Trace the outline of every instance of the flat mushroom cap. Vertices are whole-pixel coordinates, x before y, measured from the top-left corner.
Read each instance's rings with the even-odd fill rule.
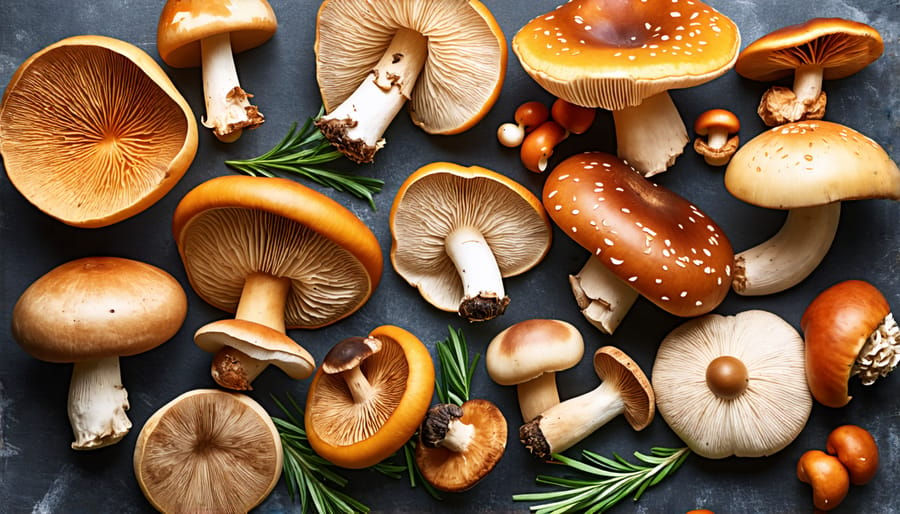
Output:
[[[780,209],[810,207],[846,200],[879,198],[900,199],[900,169],[880,145],[857,131],[840,124],[820,120],[789,123],[766,130],[746,143],[736,152],[725,171],[725,186],[732,195],[746,202],[762,207]]]
[[[277,19],[267,0],[168,0],[164,6],[159,18],[157,30],[157,48],[165,64],[178,68],[197,67],[201,65],[201,54],[200,41],[209,37],[229,33],[233,53],[243,52],[263,44],[273,36],[277,29]]]
[[[187,298],[183,289],[176,279],[160,268],[138,261],[115,257],[88,257],[67,262],[51,270],[31,284],[17,301],[12,314],[12,335],[26,352],[38,359],[49,362],[68,363],[138,354],[150,350],[171,339],[181,327],[187,312]]]
[[[656,407],[655,394],[650,381],[636,363],[627,355],[619,349],[611,346],[606,346],[598,349],[594,354],[593,361],[595,371],[605,385],[614,385],[619,392],[625,406],[624,417],[635,431],[639,431],[647,427],[653,419]]]
[[[492,379],[500,385],[514,385],[534,379],[547,372],[554,372],[568,369],[578,364],[583,356],[584,350],[583,338],[577,328],[569,323],[560,320],[546,319],[530,319],[513,324],[495,336],[486,350],[486,368]]]
[[[546,210],[562,231],[589,251],[611,271],[660,308],[678,316],[689,317],[707,313],[719,305],[730,290],[732,267],[734,259],[732,248],[725,234],[712,219],[684,198],[644,178],[620,158],[602,152],[587,152],[564,159],[548,176],[544,184],[543,199]]]
[[[503,175],[477,166],[466,167],[446,162],[436,162],[424,166],[409,176],[397,192],[390,214],[390,226],[392,237],[391,260],[395,270],[431,304],[442,310],[456,312],[463,294],[463,285],[454,264],[445,250],[445,240],[452,231],[463,226],[473,226],[479,229],[492,251],[503,277],[513,276],[526,272],[539,263],[550,249],[552,231],[549,219],[540,202],[528,189]]]
[[[840,79],[854,74],[879,58],[883,51],[884,44],[880,33],[870,26],[859,22],[837,18],[814,18],[803,23],[778,29],[754,41],[741,51],[735,64],[735,71],[743,77],[753,80],[769,82],[793,75],[796,69],[804,65],[818,65],[824,68],[823,79]]]
[[[44,213],[68,225],[91,228],[107,226],[132,216],[148,208],[169,192],[185,173],[193,160],[197,149],[197,125],[191,108],[159,65],[141,49],[127,42],[101,36],[76,36],[61,40],[33,54],[16,71],[5,90],[0,108],[0,150],[8,179],[24,197]]]
[[[490,11],[478,0],[449,0],[438,2],[423,2],[419,0],[399,0],[388,2],[373,2],[366,0],[335,1],[325,0],[319,8],[315,46],[318,82],[326,112],[330,112],[354,92],[372,70],[385,52],[398,29],[404,28],[420,33],[428,40],[427,57],[422,71],[409,95],[409,110],[414,123],[430,134],[456,134],[471,128],[486,115],[497,99],[505,76],[508,52],[505,37]]]
[[[199,185],[182,199],[174,213],[173,231],[190,283],[199,296],[212,305],[224,311],[235,312],[246,277],[254,271],[292,280],[285,310],[286,328],[316,328],[333,323],[355,312],[367,301],[379,282],[383,264],[380,246],[372,231],[349,210],[324,195],[289,179],[231,175],[214,178]]]
[[[315,361],[310,353],[285,334],[262,324],[240,319],[225,319],[206,324],[196,331],[194,337],[195,344],[205,351],[214,354],[227,347],[237,350],[257,361],[276,366],[293,379],[305,379],[312,375],[315,370]]]
[[[806,382],[803,341],[795,329],[777,315],[762,310],[748,310],[731,317],[713,314],[685,322],[667,335],[659,347],[652,371],[652,381],[659,411],[672,430],[699,456],[716,459],[735,455],[741,457],[756,457],[774,454],[792,442],[804,427],[811,412],[812,401]],[[738,396],[728,399],[717,396],[706,382],[709,364],[719,357],[732,357],[742,362],[746,369],[747,380],[745,388]]]
[[[644,99],[671,89],[695,86],[723,75],[733,66],[740,47],[740,32],[732,20],[704,3],[684,0],[655,0],[636,2],[624,2],[617,0],[574,0],[530,21],[513,38],[512,47],[526,72],[541,86],[554,95],[575,104],[612,110],[639,105]]]

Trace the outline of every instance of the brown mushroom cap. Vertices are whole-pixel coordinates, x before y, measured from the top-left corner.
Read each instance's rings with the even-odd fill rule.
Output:
[[[232,348],[239,351],[257,361],[276,366],[292,378],[303,379],[311,376],[315,369],[315,361],[310,353],[285,334],[264,325],[250,321],[238,319],[225,319],[206,324],[196,331],[194,337],[195,344],[206,352],[215,354],[224,348]]]
[[[652,420],[656,411],[655,394],[650,381],[636,363],[626,354],[616,347],[606,346],[597,350],[594,355],[593,360],[595,371],[603,383],[614,384],[620,395],[625,407],[624,416],[633,429],[639,431],[645,428]]]
[[[544,205],[551,218],[566,234],[588,250],[610,270],[649,300],[668,312],[685,317],[707,313],[720,304],[730,289],[733,260],[733,250],[725,234],[712,219],[684,198],[644,178],[619,158],[602,152],[587,152],[567,158],[547,176],[543,193]]]
[[[339,373],[358,366],[366,359],[377,353],[382,348],[382,344],[379,339],[371,337],[362,337],[357,336],[344,339],[331,348],[324,358],[322,365],[324,373],[329,374]]]
[[[534,379],[545,373],[560,371],[571,368],[579,363],[584,353],[583,339],[578,329],[569,323],[560,320],[546,319],[529,319],[514,324],[502,331],[493,338],[486,351],[486,368],[492,379],[500,385],[514,385]]]
[[[158,22],[157,35],[157,47],[161,57],[165,63],[176,68],[197,67],[201,62],[200,40],[220,34],[229,34],[233,53],[238,53],[259,46],[271,38],[276,33],[277,21],[274,12],[266,0],[231,0],[227,2],[220,0],[168,0],[163,8]]]

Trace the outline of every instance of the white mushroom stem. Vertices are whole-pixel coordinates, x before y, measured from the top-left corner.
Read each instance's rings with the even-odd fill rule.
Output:
[[[639,295],[632,287],[613,273],[598,259],[592,256],[585,264],[578,274],[569,277],[570,285],[578,306],[585,318],[593,325],[606,334],[612,334],[635,302]]]
[[[203,125],[213,130],[217,138],[224,142],[233,142],[239,138],[243,128],[254,128],[265,120],[256,107],[250,104],[249,99],[252,95],[247,94],[240,86],[234,61],[229,33],[225,33],[200,40],[203,82],[206,110],[206,118],[202,120]]]
[[[683,153],[684,147],[690,140],[684,123],[668,92],[663,92],[645,99],[639,105],[612,111],[614,121],[617,141],[617,154],[643,175],[649,177],[664,171],[675,162],[676,158]]]
[[[793,91],[796,96],[797,102],[805,105],[816,101],[821,93],[824,73],[824,67],[818,64],[806,64],[798,67],[795,71],[793,86]]]
[[[531,380],[517,385],[517,393],[521,413],[524,421],[530,421],[549,408],[560,403],[555,372],[545,372],[536,378]]]
[[[132,425],[125,412],[129,407],[127,392],[122,383],[118,357],[100,359],[75,363],[71,379],[68,398],[68,414],[75,439],[71,446],[74,450],[87,450],[99,448],[117,443],[128,433]]]
[[[821,262],[829,250],[833,241],[838,227],[840,215],[840,202],[834,202],[826,205],[789,210],[783,226],[772,238],[756,246],[735,255],[735,268],[732,286],[736,293],[747,296],[768,295],[789,289],[809,276]]]
[[[720,127],[711,127],[708,129],[707,140],[707,146],[715,150],[720,149],[728,142],[729,138],[728,128]]]
[[[361,370],[358,366],[341,372],[341,376],[347,385],[356,404],[363,404],[367,402],[375,396],[375,391]]]
[[[445,240],[445,250],[458,271],[463,287],[464,298],[474,298],[479,296],[506,297],[501,273],[492,250],[480,231],[470,226],[461,226],[450,233]]]
[[[469,445],[474,437],[476,428],[472,425],[466,424],[457,419],[452,419],[448,424],[447,431],[444,438],[438,442],[438,446],[442,447],[454,452],[463,453],[467,450]]]

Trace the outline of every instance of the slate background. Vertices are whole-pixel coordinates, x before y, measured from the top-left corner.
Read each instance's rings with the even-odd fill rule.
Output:
[[[4,179],[0,178],[0,496],[1,513],[151,512],[132,475],[133,442],[146,419],[163,404],[189,389],[214,386],[208,372],[209,356],[190,343],[194,329],[226,315],[201,301],[188,286],[170,230],[171,215],[182,195],[208,178],[233,173],[222,161],[259,155],[281,139],[291,124],[315,113],[320,103],[315,77],[313,46],[317,1],[271,1],[281,24],[275,37],[265,45],[236,57],[241,81],[267,118],[266,125],[225,146],[201,128],[199,151],[190,171],[164,199],[135,217],[103,229],[79,229],[63,225],[36,210]],[[388,217],[391,201],[404,177],[420,166],[438,159],[484,166],[509,175],[540,195],[543,177],[523,170],[516,151],[499,146],[493,132],[525,100],[553,100],[524,73],[511,51],[506,81],[497,105],[480,124],[460,136],[428,136],[414,127],[402,112],[386,133],[387,145],[372,165],[356,167],[344,162],[335,167],[385,179],[375,212],[362,201],[324,190],[356,213],[378,235],[386,260],[380,289],[359,312],[339,324],[319,330],[290,332],[319,360],[335,341],[389,322],[413,331],[433,350],[433,343],[446,337],[448,326],[463,327],[473,351],[482,352],[493,335],[515,322],[534,317],[562,318],[580,327],[587,343],[586,356],[607,343],[624,348],[649,374],[658,342],[681,321],[640,299],[613,337],[602,335],[580,316],[569,293],[566,276],[579,270],[588,254],[555,228],[552,251],[536,269],[506,282],[512,302],[505,316],[483,324],[467,325],[454,315],[435,310],[394,272],[387,258],[390,247]],[[71,366],[39,362],[25,354],[13,341],[9,332],[11,307],[27,285],[58,264],[88,255],[115,255],[142,260],[166,269],[182,282],[191,302],[187,321],[173,340],[153,351],[122,360],[123,381],[130,394],[133,431],[116,446],[87,453],[73,452],[65,405]],[[894,375],[867,389],[853,384],[854,400],[844,409],[815,406],[805,430],[793,444],[771,458],[707,460],[693,455],[676,475],[647,492],[639,502],[623,501],[612,512],[679,512],[702,507],[723,513],[811,511],[810,489],[795,478],[795,462],[806,449],[823,448],[828,431],[843,423],[857,423],[871,430],[880,445],[882,468],[871,484],[853,488],[839,512],[891,512],[899,510],[895,478],[899,471],[900,376]],[[709,1],[741,27],[744,46],[771,30],[818,16],[843,17],[865,22],[880,30],[886,45],[881,59],[853,77],[824,84],[829,97],[827,118],[854,127],[880,143],[896,160],[900,159],[900,97],[895,82],[900,74],[900,4],[896,0],[738,1]],[[785,293],[748,299],[731,293],[717,311],[729,315],[751,308],[770,309],[798,328],[803,308],[825,287],[848,278],[866,279],[879,287],[893,306],[900,305],[898,205],[887,201],[846,202],[834,246],[811,278]],[[93,33],[120,38],[139,46],[156,59],[155,32],[161,1],[93,0],[72,4],[26,0],[0,0],[0,84],[6,84],[20,63],[36,51],[66,36]],[[530,458],[515,438],[518,417],[514,389],[494,385],[481,364],[475,376],[473,396],[487,398],[501,406],[512,426],[507,452],[493,474],[469,492],[434,501],[423,491],[367,471],[347,471],[348,492],[380,512],[524,512],[529,504],[511,502],[511,494],[540,490],[533,477],[556,470]],[[731,197],[722,185],[721,170],[708,167],[690,149],[657,181],[689,198],[719,222],[737,250],[748,248],[772,235],[781,225],[785,213],[751,207]],[[688,126],[701,111],[713,107],[731,108],[741,117],[743,142],[764,129],[754,110],[765,85],[744,80],[732,71],[709,84],[671,93]],[[681,444],[659,415],[647,429],[637,434],[618,418],[568,453],[587,448],[605,455]],[[526,21],[553,8],[557,2],[486,0],[509,40]],[[611,115],[601,111],[590,133],[569,139],[556,150],[559,158],[584,150],[615,151]],[[308,383],[291,381],[275,369],[260,376],[251,395],[276,414],[270,395],[305,397]],[[594,388],[598,383],[588,360],[557,377],[563,398]],[[204,113],[199,70],[166,69],[198,115]],[[256,511],[263,513],[299,511],[282,482]]]

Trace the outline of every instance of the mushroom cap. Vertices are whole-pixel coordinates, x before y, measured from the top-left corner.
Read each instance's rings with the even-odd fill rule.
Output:
[[[365,468],[380,462],[402,447],[413,435],[427,412],[434,390],[434,368],[429,351],[419,339],[410,332],[396,326],[386,325],[374,329],[368,336],[381,340],[382,350],[361,363],[360,368],[376,394],[366,402],[356,404],[344,379],[339,375],[329,375],[320,366],[309,386],[305,414],[305,425],[310,446],[322,457],[339,466],[350,468]]]
[[[514,385],[532,380],[547,372],[556,372],[571,368],[580,362],[584,352],[583,338],[576,327],[565,321],[550,319],[529,319],[514,324],[502,331],[493,338],[486,350],[486,368],[492,379],[500,385]]]
[[[445,250],[445,239],[457,227],[469,225],[479,229],[492,251],[503,278],[526,272],[539,263],[550,249],[552,231],[549,219],[540,202],[529,190],[506,176],[478,166],[465,167],[447,162],[436,162],[421,167],[407,178],[396,195],[390,213],[390,226],[392,237],[391,260],[395,270],[430,303],[441,310],[456,312],[463,294],[463,285],[455,266]]]
[[[268,413],[254,400],[243,394],[213,389],[196,389],[182,394],[159,409],[146,421],[136,441],[133,459],[134,472],[140,487],[148,501],[160,512],[187,512],[246,513],[265,499],[277,484],[282,472],[283,452],[279,434]]]
[[[324,358],[322,366],[324,373],[331,374],[339,373],[359,366],[365,360],[381,350],[382,344],[379,339],[371,337],[362,337],[356,336],[345,339],[341,341],[331,348]]]
[[[139,354],[152,349],[171,339],[179,330],[187,315],[187,296],[178,281],[163,269],[138,261],[116,257],[87,257],[63,263],[39,278],[26,289],[15,304],[12,315],[12,335],[22,348],[35,358],[49,362],[68,363]]]
[[[806,343],[806,371],[809,388],[818,402],[829,407],[841,407],[850,402],[848,384],[853,368],[866,341],[878,328],[891,311],[890,306],[882,293],[870,283],[859,280],[846,280],[831,286],[817,295],[804,311],[800,324]]]
[[[287,335],[262,324],[240,319],[227,319],[213,322],[205,325],[196,331],[194,338],[195,344],[205,351],[214,354],[226,347],[234,348],[255,360],[276,366],[293,379],[305,379],[312,375],[315,370],[315,361],[311,354]]]
[[[605,385],[614,385],[619,392],[625,407],[623,415],[634,430],[639,431],[649,425],[655,414],[655,393],[650,381],[641,369],[631,358],[618,348],[611,346],[605,346],[596,350],[593,359],[594,370]]]
[[[44,213],[68,225],[89,228],[108,226],[145,210],[171,190],[192,163],[197,149],[197,125],[191,108],[159,65],[141,49],[127,42],[100,36],[76,36],[61,40],[33,54],[16,70],[5,91],[0,109],[0,149],[9,181],[27,200]]]
[[[649,300],[666,311],[681,317],[695,316],[711,311],[722,302],[730,289],[733,260],[733,250],[725,234],[711,218],[681,196],[644,178],[620,158],[602,152],[587,152],[564,159],[547,177],[543,192],[544,206],[556,224],[571,238],[587,249],[611,271]]]
[[[728,134],[732,134],[737,133],[740,129],[740,122],[737,116],[731,111],[724,109],[710,109],[700,114],[695,120],[694,127],[694,131],[699,135],[704,136],[708,135],[710,129],[719,128],[726,130]]]
[[[812,401],[806,382],[803,341],[795,329],[776,314],[760,310],[748,310],[733,316],[711,314],[685,322],[667,335],[659,346],[652,372],[652,381],[659,411],[672,430],[695,452],[704,457],[716,459],[730,456],[755,457],[770,455],[781,450],[796,438],[804,427],[811,412]],[[733,357],[744,364],[749,378],[743,393],[731,399],[722,398],[713,393],[707,381],[709,363],[723,356]]]
[[[229,33],[233,54],[254,48],[268,41],[277,31],[277,20],[274,12],[266,0],[167,0],[159,17],[157,31],[157,49],[163,61],[172,67],[181,68],[197,67],[201,65],[201,54],[200,41],[209,37]]]
[[[900,170],[884,149],[877,143],[853,129],[840,124],[820,120],[788,123],[762,132],[746,143],[736,152],[725,171],[725,185],[729,192],[740,200],[765,208],[786,209],[815,206],[846,200],[879,198],[900,199]]]
[[[477,0],[454,0],[438,2],[422,2],[418,0],[398,0],[390,2],[373,2],[366,0],[333,1],[325,0],[318,11],[315,47],[318,83],[326,112],[330,112],[352,94],[370,73],[384,53],[398,29],[404,28],[418,32],[428,40],[427,58],[409,98],[409,111],[414,123],[430,134],[456,134],[471,128],[486,115],[498,98],[505,75],[508,56],[505,35],[487,7]]]
[[[352,314],[367,301],[379,283],[383,262],[380,246],[372,231],[349,210],[326,196],[289,179],[231,175],[213,178],[201,184],[184,196],[174,212],[173,231],[190,284],[200,297],[210,304],[224,311],[235,312],[246,277],[255,271],[290,279],[292,283],[285,308],[285,324],[287,328],[315,328],[331,324]]]
[[[626,2],[615,0],[575,0],[563,4],[547,14],[536,17],[519,30],[512,40],[512,47],[524,69],[536,82],[553,95],[578,105],[615,110],[638,105],[646,98],[671,89],[691,87],[707,82],[724,74],[733,66],[740,47],[740,33],[734,22],[711,7],[699,1],[657,0]]]
[[[753,80],[770,82],[785,77],[793,76],[795,69],[804,65],[816,65],[823,66],[823,79],[837,79],[849,76],[864,68],[881,56],[884,45],[881,35],[872,27],[863,23],[839,18],[815,18],[802,23],[778,29],[752,42],[738,56],[734,70],[743,77]]]
[[[464,452],[457,452],[441,447],[430,447],[425,444],[416,444],[415,457],[417,467],[427,481],[439,490],[450,492],[461,492],[471,488],[492,471],[504,454],[507,440],[507,422],[500,409],[490,401],[482,399],[473,399],[461,404],[462,416],[458,418],[459,423],[474,426],[474,433]]]

